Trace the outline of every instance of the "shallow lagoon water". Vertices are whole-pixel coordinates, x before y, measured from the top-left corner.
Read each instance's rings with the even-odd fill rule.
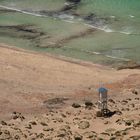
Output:
[[[104,25],[98,28],[93,34],[89,35],[79,38],[77,38],[65,43],[61,48],[38,48],[34,46],[34,43],[26,39],[21,39],[14,38],[7,36],[0,35],[0,42],[4,42],[24,48],[28,49],[32,49],[38,51],[47,52],[66,56],[93,62],[104,64],[115,65],[119,64],[124,61],[132,60],[133,61],[140,62],[140,10],[139,12],[140,6],[140,1],[136,0],[85,0],[87,1],[82,0],[82,3],[78,7],[77,12],[81,14],[81,15],[85,15],[90,13],[94,13],[98,16],[102,18],[104,17],[112,19],[111,22]],[[34,24],[38,28],[47,33],[52,37],[51,41],[67,37],[79,32],[79,31],[84,30],[90,27],[97,27],[94,25],[89,25],[83,21],[78,19],[73,19],[73,22],[69,22],[59,19],[48,17],[39,17],[16,12],[16,13],[5,12],[0,14],[0,25],[11,25],[30,24]],[[33,0],[4,0],[0,2],[0,4],[6,6],[16,8],[23,10],[54,10],[62,8],[64,5],[64,0],[44,1],[38,2],[40,1],[33,2]]]

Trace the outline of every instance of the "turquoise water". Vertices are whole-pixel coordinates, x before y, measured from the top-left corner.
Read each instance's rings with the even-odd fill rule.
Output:
[[[14,45],[15,40],[16,40],[15,45],[19,47],[27,48],[33,49],[37,51],[49,52],[55,54],[60,54],[66,56],[93,62],[104,64],[116,65],[125,62],[130,61],[134,61],[140,63],[140,4],[140,0],[82,0],[75,12],[81,15],[81,17],[87,16],[91,13],[95,14],[99,21],[90,23],[92,22],[85,21],[76,17],[65,20],[57,18],[44,17],[40,17],[35,15],[26,15],[26,13],[4,13],[0,14],[0,25],[34,24],[35,25],[42,30],[51,35],[51,41],[64,38],[72,35],[85,29],[90,28],[96,28],[97,30],[95,33],[79,38],[71,40],[63,44],[62,48],[35,48],[33,43],[28,40],[20,39],[18,42],[18,39],[12,39],[11,37],[7,37],[0,35],[0,41]],[[59,10],[65,5],[65,0],[5,0],[1,0],[0,5],[6,6],[12,8],[29,11],[31,12],[43,10],[47,10],[52,11]],[[20,45],[20,42],[25,42],[24,45]],[[103,19],[107,19],[106,23]]]
[[[112,29],[113,30],[125,32],[129,33],[140,34],[140,1],[138,0],[83,0],[82,3],[82,4],[78,11],[84,13],[82,14],[91,13],[89,12],[94,13],[102,17],[110,17],[115,19],[115,22],[109,24],[108,27]]]

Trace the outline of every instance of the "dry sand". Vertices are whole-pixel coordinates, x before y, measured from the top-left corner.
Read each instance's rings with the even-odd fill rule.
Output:
[[[48,54],[43,54],[19,49],[2,44],[0,46],[0,118],[1,122],[0,127],[0,139],[33,139],[60,140],[82,140],[90,140],[102,138],[105,139],[133,139],[135,138],[140,139],[140,117],[140,70],[131,70],[127,69],[118,71],[108,67],[72,59],[59,56],[55,56]],[[96,103],[98,98],[97,93],[97,88],[102,85],[109,89],[109,108],[112,112],[118,110],[120,111],[108,118],[97,118],[96,115],[97,107]],[[85,101],[89,101],[94,104],[89,107],[85,106]],[[73,103],[80,104],[79,108],[72,107]]]

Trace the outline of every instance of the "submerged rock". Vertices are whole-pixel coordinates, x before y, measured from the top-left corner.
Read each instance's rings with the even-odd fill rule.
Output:
[[[81,0],[66,0],[67,2],[76,3],[76,4],[81,2]]]

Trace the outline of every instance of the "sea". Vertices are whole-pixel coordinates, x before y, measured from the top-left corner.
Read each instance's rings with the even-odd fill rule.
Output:
[[[113,66],[123,65],[132,62],[139,64],[140,62],[140,0],[82,0],[76,7],[75,12],[76,14],[74,15],[68,12],[53,16],[49,16],[41,13],[40,11],[58,11],[66,5],[69,4],[64,0],[0,0],[0,21],[0,26],[7,25],[33,24],[47,33],[52,37],[51,41],[62,39],[66,38],[84,29],[92,28],[97,30],[93,33],[88,35],[73,39],[64,43],[61,47],[45,47],[41,48],[34,45],[34,43],[29,40],[24,39],[6,35],[4,35],[0,28],[0,42],[14,45],[14,46],[37,51],[46,52],[57,55],[60,55],[68,57],[92,62],[102,64]],[[16,12],[5,12],[1,10],[2,9],[8,9]],[[90,19],[84,20],[88,18],[92,18],[92,22]],[[51,40],[45,40],[48,42]]]

